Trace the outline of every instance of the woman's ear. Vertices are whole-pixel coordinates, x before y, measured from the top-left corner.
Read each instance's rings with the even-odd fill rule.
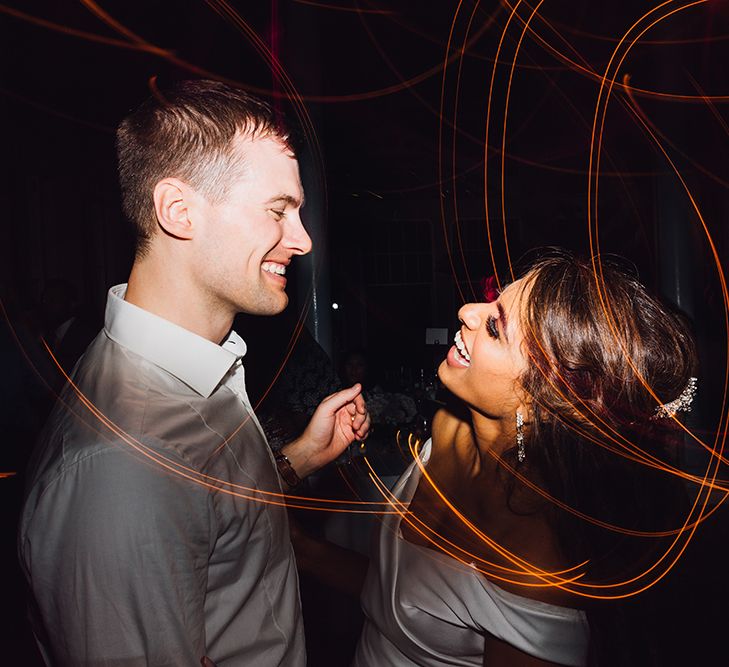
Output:
[[[193,238],[194,226],[190,216],[189,203],[192,192],[186,184],[175,178],[165,178],[156,184],[153,193],[153,197],[156,217],[160,227],[167,235],[184,240],[189,240]]]

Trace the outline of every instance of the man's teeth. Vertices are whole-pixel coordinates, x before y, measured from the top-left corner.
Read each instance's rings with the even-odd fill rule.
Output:
[[[262,269],[267,272],[276,274],[281,275],[285,275],[286,271],[286,267],[282,264],[267,262],[262,263]]]
[[[466,365],[470,364],[471,358],[462,339],[461,332],[459,331],[455,334],[454,340],[456,348],[456,357],[457,361]]]

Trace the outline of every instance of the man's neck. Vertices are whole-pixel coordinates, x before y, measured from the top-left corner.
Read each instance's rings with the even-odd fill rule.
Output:
[[[223,312],[198,293],[189,277],[180,271],[166,270],[162,263],[143,258],[135,260],[131,271],[125,297],[126,301],[211,341],[218,344],[223,340],[232,327],[233,313]]]

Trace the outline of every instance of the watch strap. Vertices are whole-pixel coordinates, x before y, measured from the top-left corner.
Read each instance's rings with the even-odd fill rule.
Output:
[[[301,480],[291,464],[289,459],[281,450],[274,452],[274,457],[279,475],[291,489],[297,487],[301,482]]]

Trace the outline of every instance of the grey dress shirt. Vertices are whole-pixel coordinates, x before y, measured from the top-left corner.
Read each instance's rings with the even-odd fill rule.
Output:
[[[242,362],[246,344],[234,332],[219,346],[123,300],[125,284],[110,289],[104,327],[77,365],[48,422],[29,473],[28,494],[20,521],[19,553],[34,598],[35,632],[48,664],[117,667],[156,666],[199,667],[203,655],[220,667],[252,665],[256,667],[305,665],[305,655],[297,576],[281,489],[272,456],[246,395]]]

